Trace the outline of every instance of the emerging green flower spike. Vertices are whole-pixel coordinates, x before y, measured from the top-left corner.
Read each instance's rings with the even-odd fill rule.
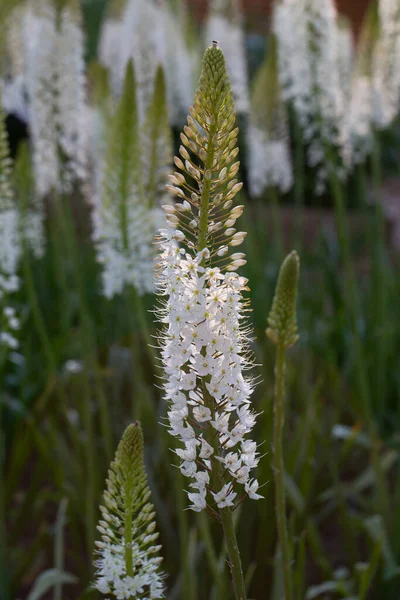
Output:
[[[96,543],[100,557],[95,563],[98,569],[95,587],[104,594],[112,594],[118,599],[155,599],[163,597],[163,575],[159,568],[162,558],[158,556],[161,546],[153,544],[159,535],[156,531],[155,515],[154,508],[150,501],[150,492],[147,483],[143,459],[143,435],[139,422],[131,425],[125,430],[108,473],[107,487],[104,493],[104,506],[100,507],[102,517],[98,526],[102,541]]]
[[[146,202],[149,208],[154,208],[165,195],[165,186],[167,182],[167,176],[172,165],[173,155],[172,133],[169,124],[169,119],[167,103],[165,78],[163,69],[159,65],[155,78],[153,95],[146,112],[146,116],[140,136],[141,144],[141,158],[143,193]]]
[[[288,348],[296,343],[299,337],[297,334],[297,325],[296,308],[300,261],[297,252],[292,251],[286,258],[282,264],[280,271],[276,288],[272,308],[268,320],[269,327],[266,331],[267,336],[276,344],[283,344],[283,348]]]
[[[232,272],[244,263],[237,264],[237,254],[231,264],[220,264],[229,260],[229,247],[235,247],[241,244],[246,236],[246,232],[237,232],[234,226],[243,211],[243,206],[232,207],[233,199],[241,189],[243,184],[236,178],[240,163],[234,162],[239,152],[237,145],[238,129],[235,125],[236,117],[231,89],[226,70],[224,55],[215,42],[213,46],[207,49],[204,56],[199,88],[196,92],[188,121],[181,136],[182,144],[179,151],[182,158],[174,157],[175,165],[182,173],[177,172],[169,176],[172,185],[167,186],[168,191],[184,202],[176,205],[176,210],[166,207],[167,219],[172,227],[180,228],[186,237],[186,244],[191,251],[199,252],[207,248],[210,254],[206,261],[209,265],[214,258],[222,268]]]

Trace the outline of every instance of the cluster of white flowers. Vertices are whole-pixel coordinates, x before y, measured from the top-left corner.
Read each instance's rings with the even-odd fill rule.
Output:
[[[104,131],[105,142],[98,145],[94,184],[92,220],[93,226],[93,239],[96,245],[97,259],[102,265],[103,294],[109,298],[121,293],[126,285],[132,285],[139,295],[154,292],[154,261],[156,253],[154,238],[157,230],[165,224],[164,214],[160,207],[160,201],[165,194],[166,173],[172,162],[172,144],[167,112],[163,74],[161,69],[157,72],[154,91],[146,112],[146,117],[141,127],[139,123],[137,88],[133,66],[130,62],[126,71],[124,87],[120,101],[108,123],[109,131]]]
[[[259,126],[250,123],[248,127],[248,173],[251,196],[258,196],[268,187],[273,186],[280,190],[284,193],[290,190],[293,184],[293,173],[290,152],[287,138],[283,137],[280,139],[271,139],[267,132],[263,131]]]
[[[374,94],[373,103],[373,122],[379,128],[384,128],[390,125],[399,113],[400,105],[400,3],[396,0],[379,0],[379,35],[374,52],[372,85]]]
[[[98,262],[102,264],[103,294],[109,298],[121,293],[125,285],[133,285],[139,294],[150,293],[154,292],[154,256],[155,252],[153,242],[155,234],[163,217],[162,212],[156,208],[150,211],[146,207],[138,197],[128,204],[126,218],[127,224],[126,239],[121,224],[118,203],[98,203],[93,209],[93,236],[96,246]]]
[[[246,438],[253,428],[256,416],[249,406],[253,383],[242,374],[252,364],[248,357],[247,338],[241,324],[246,306],[241,294],[246,288],[247,280],[236,273],[235,269],[243,263],[243,254],[231,256],[232,262],[225,273],[216,267],[204,267],[203,263],[209,258],[209,250],[204,250],[192,256],[178,245],[186,238],[181,230],[162,230],[159,293],[166,297],[164,305],[159,310],[160,321],[166,324],[166,328],[162,335],[162,358],[167,379],[165,386],[166,398],[170,401],[169,420],[171,433],[183,442],[185,448],[175,450],[181,460],[180,471],[194,480],[190,485],[194,491],[188,493],[192,510],[200,511],[215,503],[218,508],[233,506],[238,499],[234,483],[243,484],[245,492],[253,499],[259,498],[257,480],[252,478],[251,472],[257,465],[259,460],[256,443]],[[225,484],[221,489],[213,489],[212,472],[223,467]],[[222,246],[217,252],[221,257],[226,253],[227,247]]]
[[[340,84],[340,62],[338,58],[338,40],[339,30],[335,6],[332,0],[281,0],[276,7],[274,28],[279,44],[280,77],[284,99],[292,103],[303,130],[304,139],[308,146],[308,164],[317,170],[317,194],[324,190],[330,167],[336,168],[331,163],[327,150],[339,145],[340,139],[340,124],[346,108],[345,89]]]
[[[99,48],[100,61],[109,68],[111,76],[111,84],[114,92],[117,96],[121,93],[127,62],[133,58],[137,77],[137,86],[139,119],[142,123],[152,95],[157,68],[161,64],[167,74],[167,95],[170,118],[172,123],[179,123],[187,111],[193,93],[194,79],[198,60],[197,53],[190,49],[185,38],[184,26],[178,15],[174,14],[165,1],[154,2],[153,0],[126,0],[120,15],[111,15],[104,21]]]
[[[238,113],[247,113],[250,107],[249,90],[249,81],[246,54],[246,47],[245,34],[242,23],[242,17],[238,0],[229,1],[225,0],[213,0],[210,4],[205,30],[205,34],[206,46],[213,40],[217,40],[225,54],[228,74],[230,79],[233,94],[235,101],[235,106]]]
[[[7,84],[7,110],[29,121],[37,193],[41,198],[52,190],[69,190],[73,181],[83,181],[86,177],[86,148],[84,118],[86,113],[85,86],[84,42],[80,20],[79,4],[73,0],[67,2],[59,15],[53,3],[48,0],[27,1],[12,12],[7,30],[11,70]]]
[[[163,598],[164,585],[158,571],[162,558],[155,556],[151,556],[152,550],[157,553],[160,546],[150,547],[145,550],[141,549],[138,543],[134,541],[132,543],[132,555],[134,563],[140,564],[140,572],[131,577],[126,574],[125,553],[124,544],[107,546],[99,550],[100,558],[94,562],[100,575],[96,581],[96,588],[103,594],[108,594],[112,593],[117,600],[129,600],[133,598],[148,600]],[[153,537],[148,534],[148,538]]]
[[[19,344],[18,339],[14,336],[20,327],[20,321],[16,314],[14,307],[6,306],[2,311],[2,319],[0,335],[0,344],[3,345],[12,350],[18,348]],[[4,288],[3,283],[3,277],[0,275],[0,302],[3,298],[3,294],[13,292],[18,289],[18,281],[16,280],[13,282],[9,277]]]

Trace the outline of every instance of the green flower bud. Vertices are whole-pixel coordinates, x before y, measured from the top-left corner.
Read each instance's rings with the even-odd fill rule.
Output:
[[[285,349],[295,344],[299,337],[297,334],[297,323],[296,308],[298,284],[300,265],[299,257],[296,251],[292,251],[283,262],[280,270],[272,307],[268,320],[269,326],[266,331],[266,335],[276,344],[283,344]]]
[[[118,446],[114,460],[110,466],[107,481],[107,488],[104,493],[104,505],[101,509],[102,516],[98,528],[101,535],[101,542],[97,544],[99,558],[96,562],[97,572],[96,589],[105,594],[112,594],[118,597],[119,589],[127,585],[132,586],[131,596],[136,598],[136,587],[138,581],[151,598],[163,598],[163,575],[159,569],[160,559],[157,555],[160,547],[153,544],[157,537],[154,508],[150,500],[150,492],[147,483],[143,457],[143,435],[139,422],[127,427]]]

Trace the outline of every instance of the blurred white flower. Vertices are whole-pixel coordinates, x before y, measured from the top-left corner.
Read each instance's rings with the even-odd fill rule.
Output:
[[[279,45],[280,80],[284,99],[291,102],[303,131],[303,137],[308,146],[308,164],[316,170],[317,178],[316,193],[322,193],[325,188],[330,168],[337,170],[337,166],[331,156],[335,148],[340,146],[340,131],[345,109],[338,56],[338,41],[339,31],[335,6],[332,0],[281,0],[276,6],[274,18],[274,29]]]
[[[396,0],[379,0],[379,35],[374,49],[373,66],[373,122],[379,128],[387,128],[398,115],[400,107],[400,3]]]

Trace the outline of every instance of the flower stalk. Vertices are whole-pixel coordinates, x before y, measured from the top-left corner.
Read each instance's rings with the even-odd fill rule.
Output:
[[[298,337],[297,332],[296,307],[299,272],[299,259],[296,252],[292,252],[285,260],[281,267],[272,308],[268,319],[269,327],[266,334],[277,346],[275,374],[276,379],[275,388],[274,420],[273,435],[273,466],[275,482],[276,510],[276,516],[279,544],[281,555],[285,596],[285,600],[293,600],[293,588],[291,570],[291,552],[289,542],[287,526],[284,475],[283,435],[285,416],[284,404],[285,382],[285,354],[287,349],[297,342]]]
[[[254,383],[243,372],[253,365],[248,346],[248,330],[242,323],[248,302],[241,297],[248,281],[235,272],[246,262],[244,253],[230,251],[243,242],[246,233],[236,230],[235,225],[243,210],[243,206],[233,206],[233,199],[243,186],[236,178],[239,169],[236,120],[232,93],[222,52],[215,41],[204,55],[200,84],[181,137],[180,157],[176,156],[174,160],[177,171],[170,175],[167,190],[178,199],[176,204],[163,206],[169,230],[160,230],[160,265],[158,291],[164,299],[158,311],[164,329],[160,336],[161,352],[165,375],[165,396],[171,406],[168,415],[171,433],[184,445],[174,450],[181,460],[179,467],[183,475],[191,479],[189,497],[191,509],[197,512],[205,510],[221,522],[225,534],[236,600],[244,600],[246,596],[243,574],[233,520],[233,512],[237,506],[238,486],[244,486],[245,495],[258,500],[258,481],[249,475],[258,464],[259,458],[256,443],[246,438],[254,426],[256,416],[251,409],[250,398]]]

